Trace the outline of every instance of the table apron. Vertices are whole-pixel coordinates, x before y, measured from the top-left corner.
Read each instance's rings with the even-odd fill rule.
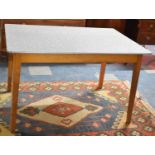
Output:
[[[20,63],[104,63],[102,62],[111,63],[136,63],[138,59],[139,56],[142,56],[138,54],[136,55],[124,55],[116,54],[118,55],[108,54],[25,54],[13,53],[13,57],[14,56],[18,57],[18,59]]]

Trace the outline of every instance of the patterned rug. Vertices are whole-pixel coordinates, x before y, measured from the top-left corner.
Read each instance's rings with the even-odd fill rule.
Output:
[[[6,123],[2,121],[1,116],[0,119],[0,136],[12,136],[13,135],[9,130],[7,127]],[[10,101],[10,94],[0,94],[0,108],[4,107],[2,106],[5,105],[6,101]]]
[[[1,124],[0,125],[0,136],[13,136],[13,134],[11,133],[7,127],[6,128],[4,123],[3,123]]]
[[[146,103],[145,103],[137,93],[136,103],[134,109],[132,119],[132,123],[127,127],[125,126],[126,114],[128,103],[129,85],[124,81],[105,81],[102,90],[94,91],[97,85],[97,81],[85,81],[81,82],[25,82],[21,83],[20,88],[18,111],[17,122],[17,126],[18,132],[22,135],[81,135],[111,135],[109,136],[116,135],[147,135],[145,136],[155,135],[155,129],[152,124],[151,120],[154,118],[155,114],[154,110]],[[8,126],[10,119],[10,109],[11,103],[10,98],[11,98],[10,94],[1,94],[1,98],[0,102],[1,106],[0,111],[0,117]],[[6,90],[6,83],[0,83],[1,90]]]

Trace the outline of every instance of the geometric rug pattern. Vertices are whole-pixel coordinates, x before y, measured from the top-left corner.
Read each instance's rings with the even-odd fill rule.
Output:
[[[155,135],[155,129],[153,125],[151,120],[155,117],[155,113],[153,109],[137,94],[134,107],[131,124],[127,127],[125,124],[127,113],[126,113],[128,104],[129,86],[125,81],[113,80],[111,81],[105,81],[102,89],[97,91],[93,90],[97,87],[97,81],[60,82],[22,82],[20,85],[20,89],[18,105],[17,119],[16,123],[17,123],[18,134],[25,135],[62,135],[66,136],[77,135],[77,136],[84,135],[92,136],[93,135],[103,135],[116,136],[125,135],[130,136],[143,135],[148,136]],[[11,98],[10,94],[1,94],[0,117],[5,124],[9,125],[10,118],[11,102]],[[0,83],[0,87],[5,90],[6,88],[6,83]]]
[[[7,129],[6,125],[2,120],[0,117],[0,136],[12,136],[13,134]],[[4,94],[0,94],[0,107],[1,109],[4,105],[5,103],[6,105],[6,101],[9,101],[11,96],[9,95],[11,94],[6,93]]]
[[[89,115],[97,112],[103,109],[102,108],[101,106],[100,106],[88,103],[81,102],[77,100],[67,97],[58,95],[54,95],[40,100],[36,102],[31,103],[19,109],[18,112],[19,115],[25,117],[32,119],[41,121],[46,122],[50,124],[54,124],[59,126],[63,126],[64,127],[69,128],[76,124]]]

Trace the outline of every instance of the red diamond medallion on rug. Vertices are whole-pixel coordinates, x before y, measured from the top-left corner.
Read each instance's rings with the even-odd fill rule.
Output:
[[[43,111],[48,113],[62,117],[66,117],[83,109],[82,107],[76,105],[60,102],[58,102],[45,108]]]

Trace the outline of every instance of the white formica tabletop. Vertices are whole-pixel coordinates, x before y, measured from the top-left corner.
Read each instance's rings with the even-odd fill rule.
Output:
[[[150,54],[151,52],[146,49],[128,38],[114,29],[110,28],[89,28],[83,27],[49,26],[42,26],[22,25],[10,24],[6,24],[5,27],[6,39],[7,51],[10,53],[30,53],[53,54]]]

